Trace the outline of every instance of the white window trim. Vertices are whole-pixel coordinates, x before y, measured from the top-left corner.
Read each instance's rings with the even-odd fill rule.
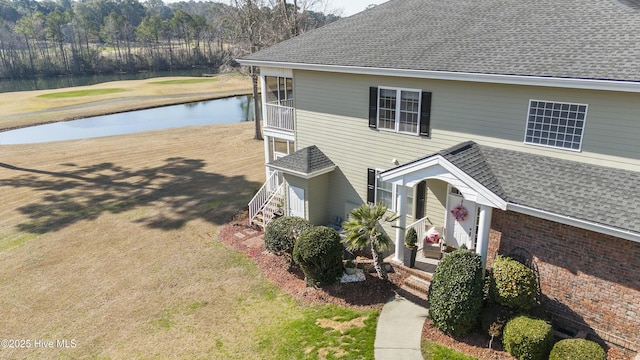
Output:
[[[378,86],[377,105],[377,112],[376,127],[381,131],[412,135],[419,136],[420,132],[420,128],[422,103],[422,94],[423,90],[419,89],[404,88],[400,88],[383,86]],[[400,118],[401,96],[402,91],[413,92],[418,93],[418,121],[415,132],[399,131],[400,122]],[[380,112],[381,108],[380,103],[380,94],[382,89],[396,91],[395,129],[388,129],[380,126]]]
[[[526,115],[525,129],[524,134],[523,143],[527,145],[543,147],[554,149],[570,151],[575,152],[581,152],[584,140],[587,120],[588,116],[588,104],[568,102],[561,101],[549,100],[529,99]],[[581,106],[585,106],[584,118],[581,137],[578,149],[566,148],[566,147],[544,144],[539,144],[526,141],[531,105],[532,101],[540,102],[555,103]]]
[[[389,183],[391,184],[391,206],[387,207],[389,211],[395,212],[396,205],[394,200],[396,196],[396,187],[393,183]],[[378,175],[378,174],[382,172],[383,170],[376,168],[375,187],[374,198],[376,205],[379,201],[378,196],[378,186],[380,181]]]

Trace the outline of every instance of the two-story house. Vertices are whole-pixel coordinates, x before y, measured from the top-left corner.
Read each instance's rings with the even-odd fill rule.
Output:
[[[395,261],[402,261],[404,229],[415,227],[423,238],[426,227],[439,227],[448,246],[475,249],[489,265],[497,253],[528,253],[538,270],[544,307],[565,326],[585,330],[607,342],[638,352],[640,345],[640,2],[636,0],[450,0],[394,0],[242,58],[241,64],[260,67],[264,118],[264,144],[267,181],[250,206],[250,215],[268,221],[279,206],[287,214],[305,217],[315,224],[340,224],[350,211],[364,202],[381,202],[401,215],[394,227],[385,228],[395,242]]]

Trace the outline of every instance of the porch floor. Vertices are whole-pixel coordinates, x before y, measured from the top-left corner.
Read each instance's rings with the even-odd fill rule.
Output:
[[[419,248],[416,257],[415,267],[412,269],[415,271],[425,273],[430,279],[434,273],[436,268],[440,261],[439,259],[429,258],[424,257],[422,252],[422,248]],[[393,260],[395,257],[395,253],[388,256],[385,260],[385,262],[390,262],[397,263]]]
[[[423,256],[422,248],[419,248],[416,257],[415,269],[417,269],[430,274],[433,275],[436,267],[440,261],[439,259],[427,258]]]

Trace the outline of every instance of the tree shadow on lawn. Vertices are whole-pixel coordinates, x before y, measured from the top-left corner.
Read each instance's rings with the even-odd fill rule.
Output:
[[[168,230],[180,228],[190,220],[200,218],[217,225],[223,225],[240,208],[246,205],[261,184],[247,180],[244,176],[227,176],[203,171],[205,160],[176,157],[166,159],[164,164],[156,167],[134,169],[107,163],[84,166],[64,164],[70,171],[53,172],[19,167],[0,162],[0,167],[26,174],[0,180],[0,186],[18,188],[30,188],[41,194],[38,199],[17,209],[30,219],[16,226],[20,231],[39,234],[57,231],[81,220],[95,219],[104,213],[121,213],[141,206],[151,206],[158,209],[158,213],[134,220],[152,228]]]

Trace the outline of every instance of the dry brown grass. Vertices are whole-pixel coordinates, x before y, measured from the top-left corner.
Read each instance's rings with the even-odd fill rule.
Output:
[[[74,119],[117,112],[204,100],[251,93],[251,83],[249,77],[236,74],[225,74],[210,78],[206,82],[183,84],[158,84],[159,81],[182,79],[194,79],[186,77],[173,77],[136,80],[116,81],[87,86],[59,89],[2,93],[0,104],[0,129],[16,128],[35,124]],[[38,97],[39,95],[65,92],[71,90],[104,89],[123,88],[127,91],[96,96],[84,96],[50,99]]]
[[[276,314],[289,314],[294,302],[263,281],[255,267],[244,257],[224,249],[215,238],[220,226],[238,209],[245,205],[264,179],[262,143],[252,140],[253,123],[241,123],[165,130],[113,137],[43,144],[2,146],[0,162],[0,305],[3,338],[32,340],[31,349],[0,349],[1,358],[257,358],[253,336],[263,321],[281,321]],[[70,349],[33,349],[35,339],[53,340],[74,339],[78,347]]]

